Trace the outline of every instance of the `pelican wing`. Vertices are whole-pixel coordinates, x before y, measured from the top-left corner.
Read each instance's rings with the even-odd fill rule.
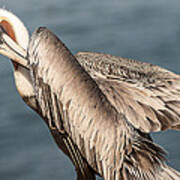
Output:
[[[131,124],[135,127],[139,129],[144,132],[151,132],[169,129],[180,129],[180,76],[173,73],[167,70],[151,64],[109,55],[100,53],[83,52],[79,52],[76,57],[79,62],[91,76],[95,80],[99,87],[111,103],[117,110],[118,112],[123,113]]]
[[[120,168],[122,164],[123,155],[118,151],[122,150],[126,143],[126,137],[130,137],[130,135],[126,128],[124,117],[118,113],[114,107],[110,104],[95,82],[79,64],[75,58],[57,37],[52,33],[46,29],[40,28],[35,32],[33,33],[28,50],[31,75],[32,75],[33,85],[38,103],[42,113],[42,117],[46,120],[49,127],[53,126],[59,131],[64,130],[72,140],[76,146],[70,146],[71,152],[74,152],[77,147],[81,154],[91,167],[98,173],[102,175],[108,171],[110,174]],[[117,153],[119,160],[116,165],[114,157],[116,157],[115,153]]]
[[[100,89],[102,84],[97,84],[99,80],[94,81],[76,60],[74,56],[69,51],[58,38],[45,28],[40,28],[32,35],[28,50],[28,60],[33,82],[33,85],[42,115],[43,116],[50,128],[52,126],[59,131],[63,130],[68,134],[71,151],[73,154],[78,147],[81,156],[85,159],[92,168],[96,172],[106,179],[113,179],[117,180],[122,179],[155,179],[155,177],[162,177],[157,179],[163,179],[164,175],[169,176],[165,171],[170,171],[164,163],[164,152],[161,148],[154,144],[148,136],[141,132],[136,130],[127,120],[123,113],[118,113],[117,107],[106,98],[112,99],[105,94],[101,92],[109,89]],[[179,177],[174,172],[173,176]],[[79,163],[81,158],[77,158]],[[76,154],[73,158],[80,155]],[[116,92],[120,92],[118,88]]]

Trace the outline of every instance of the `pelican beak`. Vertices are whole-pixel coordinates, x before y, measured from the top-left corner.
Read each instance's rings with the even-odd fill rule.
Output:
[[[0,26],[0,54],[1,54],[7,57],[13,61],[24,67],[29,69],[28,66],[28,62],[26,58],[27,56],[27,52],[13,40],[9,37],[1,25]]]

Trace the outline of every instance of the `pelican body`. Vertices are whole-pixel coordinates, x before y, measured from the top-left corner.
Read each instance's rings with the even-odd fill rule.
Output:
[[[106,180],[124,180],[128,179],[141,180],[176,180],[180,179],[180,173],[166,165],[164,150],[153,142],[149,133],[168,129],[180,130],[180,76],[160,67],[150,64],[105,54],[84,52],[73,56],[66,46],[52,32],[45,28],[38,28],[32,35],[25,49],[19,42],[11,42],[14,40],[2,24],[0,30],[0,53],[10,58],[16,65],[24,70],[19,72],[21,75],[25,70],[32,89],[30,94],[26,93],[18,86],[20,94],[27,104],[40,114],[47,124],[60,148],[69,156],[76,168],[78,174],[77,178],[82,179],[95,179],[94,174],[98,174]],[[16,82],[16,86],[20,85]],[[14,78],[18,81],[17,77]]]

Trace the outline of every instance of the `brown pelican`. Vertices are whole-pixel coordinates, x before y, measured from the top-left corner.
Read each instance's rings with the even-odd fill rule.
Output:
[[[25,70],[19,73],[27,79],[32,91],[30,94],[24,93],[21,87],[25,81],[23,79],[20,86],[16,81],[17,89],[27,104],[28,104],[41,115],[49,127],[56,141],[60,141],[60,148],[69,156],[80,173],[79,178],[85,179],[89,179],[88,175],[84,178],[80,176],[85,174],[87,169],[93,178],[93,171],[107,180],[131,179],[142,180],[180,179],[180,173],[166,165],[164,151],[157,145],[152,140],[149,133],[168,129],[180,129],[180,122],[179,118],[180,114],[180,76],[173,73],[167,70],[154,65],[137,61],[104,54],[84,52],[73,56],[66,46],[51,32],[45,28],[38,28],[32,35],[30,40],[24,48],[14,37],[16,42],[14,42],[8,27],[1,22],[0,35],[0,53],[10,58],[15,64],[15,71]],[[12,25],[11,18],[7,23]],[[18,82],[18,77],[14,77]]]

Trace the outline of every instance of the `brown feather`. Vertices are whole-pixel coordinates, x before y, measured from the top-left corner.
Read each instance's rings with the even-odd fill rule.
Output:
[[[153,179],[162,179],[167,174],[173,174],[172,179],[180,176],[175,170],[169,170],[165,164],[164,151],[158,146],[152,142],[148,135],[144,133],[153,130],[170,128],[172,120],[168,119],[173,116],[164,104],[167,103],[162,101],[162,104],[158,104],[155,100],[150,97],[155,95],[149,88],[149,82],[153,86],[156,79],[151,72],[148,72],[149,80],[143,71],[153,67],[151,64],[146,67],[140,63],[136,63],[134,60],[126,61],[120,58],[128,67],[120,66],[123,70],[115,68],[117,66],[107,63],[111,56],[109,55],[103,55],[108,61],[105,63],[98,62],[100,67],[95,65],[96,71],[92,70],[91,77],[88,69],[81,66],[75,58],[60,40],[48,30],[44,28],[39,28],[32,36],[30,43],[28,52],[29,56],[29,62],[37,100],[39,102],[42,113],[48,121],[49,125],[54,125],[60,131],[64,130],[72,141],[73,146],[70,146],[72,149],[71,153],[78,154],[85,159],[89,166],[97,173],[106,179],[113,179],[117,180],[122,179],[134,179],[138,180]],[[163,77],[168,74],[172,74],[155,66],[156,70],[163,71]],[[57,104],[61,104],[55,108],[51,104],[57,96]],[[55,118],[57,113],[60,114],[60,123],[58,124]],[[140,73],[134,70],[140,65]],[[161,80],[157,79],[158,84],[161,84]],[[99,55],[94,59],[99,61]],[[134,62],[135,66],[129,69]],[[123,76],[117,76],[120,72]],[[151,127],[155,123],[157,127]],[[78,151],[73,150],[76,146]],[[139,79],[141,84],[137,85]],[[74,161],[79,162],[81,158]],[[131,78],[127,79],[127,74]],[[76,159],[76,155],[71,157]],[[45,93],[49,93],[48,97]],[[113,56],[112,59],[117,59]],[[140,107],[140,112],[137,111]]]
[[[133,126],[145,132],[150,132],[163,130],[168,129],[179,129],[180,123],[180,76],[173,73],[167,70],[154,65],[133,60],[99,53],[83,52],[79,52],[76,56],[78,61],[91,76],[95,80],[99,87],[116,109],[127,117],[128,121],[133,124]]]

